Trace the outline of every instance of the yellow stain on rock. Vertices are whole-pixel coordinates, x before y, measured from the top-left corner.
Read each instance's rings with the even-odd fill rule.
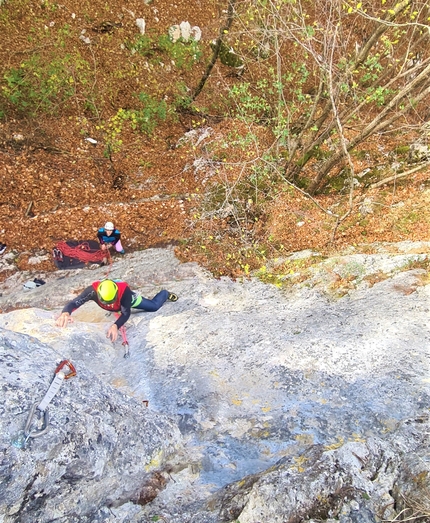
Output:
[[[232,401],[233,404],[238,406],[242,405],[243,402],[244,401],[238,398],[233,398]]]
[[[160,451],[154,455],[151,460],[145,467],[146,472],[150,472],[152,470],[159,468],[162,462],[163,455],[163,451]]]
[[[338,435],[338,440],[337,442],[330,445],[324,447],[324,451],[325,449],[327,451],[334,450],[343,446],[344,444],[344,438],[339,436]]]
[[[416,476],[412,478],[415,483],[425,488],[427,486],[428,482],[428,471],[423,471]]]
[[[308,461],[308,458],[307,458],[303,456],[298,456],[300,457],[293,457],[294,463],[290,468],[292,469],[296,469],[298,473],[304,472],[305,469],[303,465]]]
[[[261,407],[261,410],[264,412],[268,412],[272,409],[271,408],[270,406],[264,406],[266,407]]]

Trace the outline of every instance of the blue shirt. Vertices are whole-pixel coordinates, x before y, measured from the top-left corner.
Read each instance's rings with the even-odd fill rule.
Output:
[[[107,235],[105,228],[100,228],[98,231],[97,236],[101,245],[102,244],[110,243],[114,245],[119,241],[121,236],[120,231],[116,229],[112,231],[110,235]]]

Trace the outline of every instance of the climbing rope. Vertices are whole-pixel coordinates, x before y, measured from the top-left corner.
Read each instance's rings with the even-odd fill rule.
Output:
[[[124,324],[119,330],[121,334],[123,341],[122,346],[123,344],[124,350],[124,358],[126,359],[130,357],[129,345],[128,340],[126,334],[126,330]],[[117,320],[120,316],[120,313],[115,312],[114,314]]]
[[[64,241],[59,241],[56,245],[56,249],[62,252],[62,255],[77,259],[82,262],[87,263],[107,263],[108,267],[108,270],[105,277],[107,278],[110,272],[112,264],[112,258],[109,249],[104,250],[91,248],[88,242],[83,242],[74,247],[69,245]]]
[[[102,262],[106,256],[105,251],[98,249],[92,249],[88,243],[89,242],[83,242],[75,247],[68,245],[65,241],[60,241],[56,244],[56,248],[62,251],[63,255],[78,259],[79,261],[86,262]]]
[[[105,249],[107,250],[102,252],[106,252],[106,257],[108,262],[108,266],[107,271],[105,275],[105,279],[108,279],[108,277],[112,267],[112,263],[113,263],[111,255],[109,249]]]

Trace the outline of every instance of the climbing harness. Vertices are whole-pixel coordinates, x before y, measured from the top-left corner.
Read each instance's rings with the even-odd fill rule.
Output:
[[[129,344],[127,339],[125,326],[123,325],[119,330],[121,334],[123,341],[122,346],[123,344],[124,350],[124,358],[126,359],[130,357]],[[121,315],[118,313],[114,313],[114,314],[117,320],[120,316]]]
[[[29,438],[35,438],[46,434],[49,429],[49,415],[47,407],[59,390],[64,380],[70,379],[71,377],[76,376],[76,370],[72,363],[68,360],[63,360],[57,367],[55,370],[55,376],[49,388],[41,402],[39,404],[35,403],[32,405],[24,430],[24,440],[21,445],[15,445],[23,447]],[[36,410],[40,411],[38,412],[40,420],[43,414],[43,423],[41,429],[32,429],[33,420]],[[65,371],[67,366],[68,372]]]

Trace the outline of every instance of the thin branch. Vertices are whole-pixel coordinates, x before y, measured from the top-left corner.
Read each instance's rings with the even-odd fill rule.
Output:
[[[383,185],[387,184],[400,178],[402,178],[421,170],[422,169],[427,166],[430,165],[430,161],[428,161],[414,168],[404,172],[384,179],[378,182],[371,185],[370,188],[372,189],[377,188]]]
[[[334,242],[339,225],[351,214],[353,207],[354,176],[354,167],[349,153],[346,139],[344,135],[343,128],[340,118],[334,94],[333,81],[333,74],[334,52],[336,38],[338,29],[337,25],[334,32],[332,49],[328,71],[329,89],[331,102],[334,116],[339,135],[341,145],[341,149],[345,159],[347,160],[349,167],[349,190],[348,209],[342,216],[338,216],[332,233],[331,242]]]

